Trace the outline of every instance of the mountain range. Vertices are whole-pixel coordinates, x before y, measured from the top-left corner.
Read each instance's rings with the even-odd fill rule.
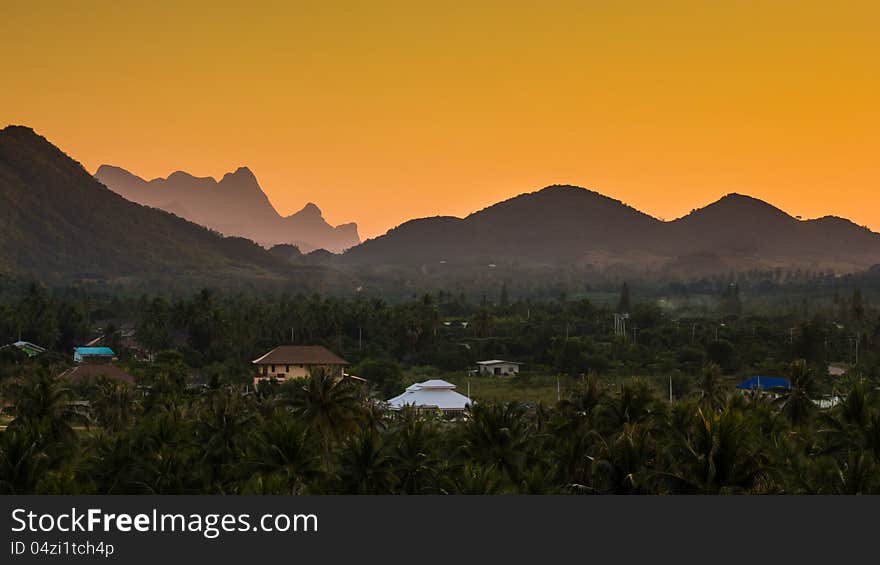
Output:
[[[245,237],[267,247],[277,244],[294,244],[306,253],[321,248],[334,252],[340,252],[360,242],[356,224],[350,223],[333,227],[325,221],[319,208],[310,202],[301,210],[289,216],[281,216],[274,208],[249,168],[243,167],[225,175],[218,181],[211,177],[197,177],[182,171],[174,172],[166,178],[158,178],[148,181],[122,168],[109,165],[100,165],[95,174],[96,178],[113,191],[134,202],[164,210],[227,235]]]
[[[674,221],[664,222],[596,192],[572,186],[553,186],[511,198],[462,218],[440,217],[415,219],[339,254],[319,250],[304,256],[290,243],[267,249],[243,237],[229,237],[165,211],[128,200],[107,188],[77,162],[28,127],[10,126],[0,130],[0,274],[31,276],[55,284],[70,284],[78,280],[137,281],[151,285],[211,284],[237,286],[267,283],[300,290],[320,288],[352,289],[365,281],[374,288],[411,280],[410,273],[421,273],[422,279],[447,271],[462,281],[479,279],[490,264],[524,277],[538,269],[551,274],[575,267],[595,272],[649,274],[676,279],[755,268],[807,269],[839,273],[862,271],[880,263],[880,235],[840,217],[800,220],[763,201],[734,193]],[[262,194],[251,172],[242,168],[218,181],[200,179],[207,191],[251,194],[232,208],[249,216],[257,213],[247,206]]]
[[[70,284],[78,280],[95,280],[119,282],[146,281],[156,285],[178,286],[187,283],[241,284],[245,282],[289,284],[302,275],[306,279],[304,269],[293,269],[290,265],[251,241],[237,237],[227,237],[166,212],[131,202],[106,188],[78,163],[28,127],[10,126],[0,130],[0,274],[33,277],[55,284]]]
[[[661,221],[623,203],[587,189],[564,185],[555,185],[506,200],[462,218],[438,217],[411,220],[346,252],[344,260],[356,263],[476,264],[539,265],[578,265],[604,269],[618,266],[673,275],[687,275],[755,268],[806,268],[839,272],[860,271],[880,262],[880,235],[844,219],[830,216],[802,221],[763,201],[739,194],[730,194],[675,221]]]

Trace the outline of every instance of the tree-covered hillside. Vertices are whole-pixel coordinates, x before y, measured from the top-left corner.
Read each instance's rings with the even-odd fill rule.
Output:
[[[252,242],[241,238],[227,238],[168,213],[129,202],[97,182],[83,167],[28,127],[9,126],[0,131],[0,268],[9,272],[25,273],[48,282],[67,283],[80,279],[123,280],[128,279],[178,281],[196,280],[213,282],[278,280],[291,275],[291,268]]]

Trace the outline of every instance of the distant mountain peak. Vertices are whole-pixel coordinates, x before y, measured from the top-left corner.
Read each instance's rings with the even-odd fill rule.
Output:
[[[233,179],[240,182],[245,182],[257,184],[257,179],[253,172],[246,166],[239,166],[234,172],[226,173],[220,183],[228,179],[232,180]]]
[[[587,189],[579,186],[566,184],[551,184],[553,185],[548,185],[541,189],[535,192],[541,193],[554,192],[579,192],[584,191],[591,192]]]
[[[37,138],[43,138],[35,132],[33,128],[27,126],[21,125],[9,125],[0,130],[0,134],[4,134],[9,136],[18,135],[28,135]]]
[[[755,197],[735,192],[731,192],[718,199],[714,204],[747,205],[758,205],[763,207],[776,208],[765,201],[764,201]]]
[[[161,281],[223,281],[232,279],[283,280],[290,272],[281,262],[256,245],[241,239],[224,238],[209,230],[164,212],[135,204],[108,190],[77,162],[30,128],[8,127],[0,131],[0,223],[4,229],[4,237],[0,239],[0,264],[18,274],[43,279],[54,284],[69,284],[78,279]],[[105,166],[103,172],[118,171]]]
[[[241,166],[223,176],[219,181],[212,177],[196,177],[184,171],[176,171],[166,178],[157,178],[148,182],[118,167],[101,165],[94,176],[109,188],[130,200],[171,212],[225,234],[243,236],[265,245],[296,243],[304,251],[322,247],[337,252],[358,244],[360,240],[355,224],[346,224],[337,228],[326,222],[319,207],[309,201],[299,212],[285,217],[279,215],[259,184],[251,168]]]
[[[761,218],[789,220],[795,220],[792,216],[780,209],[758,198],[738,193],[730,193],[702,208],[696,209],[678,221],[685,220],[690,221],[699,218],[710,218],[721,217],[729,221],[743,221],[752,222]]]
[[[719,201],[758,201],[758,199],[754,197],[740,193],[736,192],[732,192],[726,194],[719,199]]]
[[[731,206],[752,206],[765,208],[782,211],[763,200],[744,194],[733,192],[725,195],[713,204],[721,204]]]
[[[322,212],[318,206],[312,202],[308,202],[296,215],[313,216],[322,216]]]
[[[161,179],[161,177],[156,177],[158,178],[153,180],[183,181],[187,181],[193,179],[210,179],[214,184],[217,181],[212,177],[197,177],[185,171],[178,170],[173,172],[164,179]]]
[[[120,167],[114,165],[106,164],[101,164],[96,171],[96,176],[101,173],[114,172],[119,172],[124,173],[128,175],[134,176],[133,174],[126,170]]]

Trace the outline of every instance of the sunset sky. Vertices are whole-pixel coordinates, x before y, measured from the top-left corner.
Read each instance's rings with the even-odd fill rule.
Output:
[[[362,237],[375,236],[410,218],[441,214],[463,215],[502,199],[558,182],[590,187],[663,219],[674,219],[729,192],[748,193],[805,218],[835,213],[880,231],[880,2],[777,1],[463,2],[396,1],[348,2],[129,2],[2,0],[0,14],[0,125],[28,124],[93,171],[102,163],[116,164],[148,179],[178,170],[218,177],[242,164],[250,167],[280,213],[288,214],[314,200],[331,223],[358,222]]]

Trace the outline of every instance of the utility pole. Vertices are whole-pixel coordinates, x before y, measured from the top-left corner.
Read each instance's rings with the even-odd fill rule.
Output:
[[[669,379],[669,402],[672,403],[673,401],[673,393],[672,378],[670,374]]]
[[[860,336],[860,332],[856,332],[855,351],[855,364],[857,367],[859,360],[859,354]]]
[[[851,336],[848,339],[848,350],[850,362],[854,365],[854,357],[853,353],[854,347],[854,340]]]

